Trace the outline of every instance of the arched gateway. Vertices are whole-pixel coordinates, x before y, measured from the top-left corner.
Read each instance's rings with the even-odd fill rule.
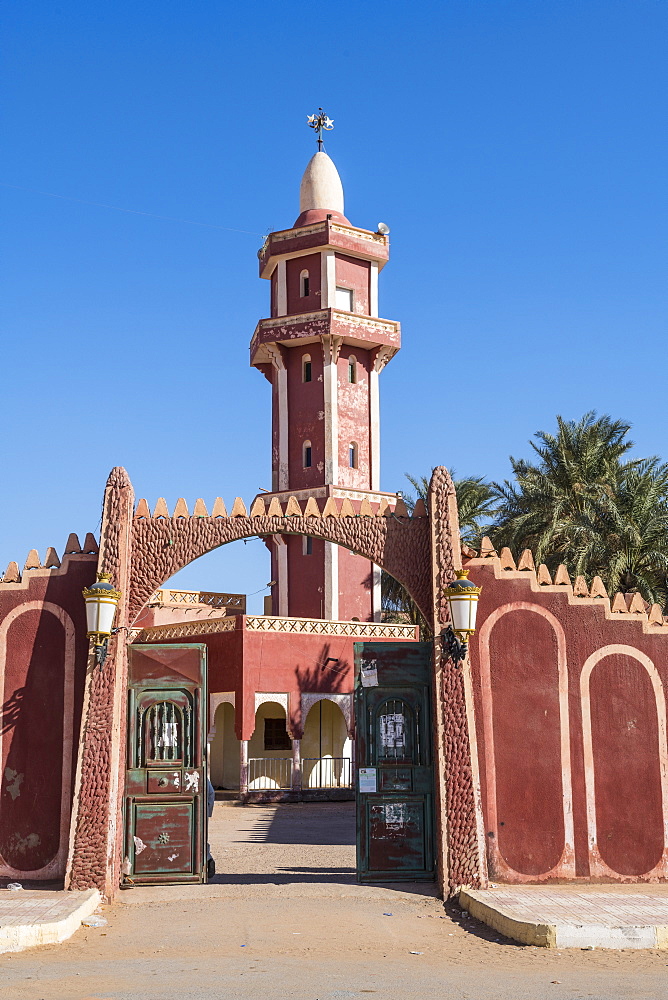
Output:
[[[400,502],[395,511],[362,501],[354,508],[352,502],[327,500],[322,507],[311,504],[303,510],[294,496],[280,504],[274,497],[268,511],[256,501],[249,515],[239,500],[228,516],[220,506],[209,516],[198,501],[198,513],[190,515],[181,500],[171,518],[161,507],[151,517],[145,504],[140,503],[135,511],[132,487],[124,468],[115,468],[110,475],[105,492],[99,564],[123,593],[117,621],[120,630],[111,638],[105,668],[89,667],[75,790],[67,883],[70,888],[98,887],[109,897],[118,888],[122,858],[122,777],[125,764],[127,681],[127,649],[134,622],[153,592],[185,565],[225,543],[250,536],[305,535],[331,542],[365,557],[391,574],[406,587],[438,634],[448,621],[444,589],[460,564],[457,509],[452,482],[446,468],[437,468],[432,475],[426,508],[420,503],[411,517]],[[480,804],[477,798],[475,738],[468,721],[472,716],[469,687],[461,670],[441,656],[440,642],[434,643],[435,745],[437,796],[437,848],[439,879],[445,893],[462,884],[477,885],[485,880]]]
[[[380,374],[401,348],[400,324],[379,315],[379,274],[390,258],[387,226],[374,232],[352,225],[345,215],[343,186],[332,160],[321,149],[310,159],[300,185],[300,214],[291,228],[269,234],[258,253],[259,275],[270,285],[269,315],[259,321],[250,342],[250,363],[270,382],[272,397],[272,493],[255,499],[249,511],[239,499],[228,514],[220,500],[210,513],[199,499],[191,515],[184,500],[179,500],[171,516],[163,499],[151,512],[144,500],[135,509],[131,485],[123,468],[114,469],[107,484],[101,537],[100,564],[124,595],[119,615],[121,630],[112,641],[105,670],[90,670],[74,807],[69,884],[73,887],[99,885],[108,895],[118,886],[122,849],[121,823],[128,680],[127,645],[143,607],[162,584],[195,559],[228,542],[257,535],[272,541],[272,618],[370,624],[367,634],[380,625],[380,568],[404,585],[438,635],[447,619],[443,590],[460,564],[458,518],[452,481],[444,468],[434,471],[426,507],[421,501],[410,517],[400,496],[380,492]],[[434,730],[438,870],[443,889],[484,881],[482,823],[477,790],[471,685],[452,663],[442,663],[439,641],[433,656]],[[341,548],[353,554],[339,559]]]

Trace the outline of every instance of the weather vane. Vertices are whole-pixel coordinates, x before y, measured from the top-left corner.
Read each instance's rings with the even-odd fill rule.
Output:
[[[332,130],[334,126],[334,122],[324,112],[320,107],[317,114],[307,116],[307,121],[309,126],[317,132],[318,151],[322,151],[323,143],[323,130]]]

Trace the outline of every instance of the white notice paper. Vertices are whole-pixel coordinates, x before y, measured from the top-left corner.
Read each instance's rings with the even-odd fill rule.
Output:
[[[376,768],[359,768],[359,791],[369,793],[369,792],[374,793],[377,791],[377,773]]]
[[[361,668],[361,681],[362,687],[374,687],[378,686],[378,681],[377,660],[370,660],[368,661],[362,661]]]

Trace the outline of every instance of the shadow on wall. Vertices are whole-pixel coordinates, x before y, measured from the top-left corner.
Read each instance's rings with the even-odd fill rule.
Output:
[[[53,613],[32,609],[21,613],[8,627],[6,647],[10,652],[5,667],[5,691],[19,684],[3,707],[3,753],[0,801],[0,854],[8,865],[24,873],[41,869],[55,857],[59,850],[64,745],[63,738],[65,711],[65,629]]]
[[[350,649],[351,639],[345,639],[338,642],[334,649],[332,643],[324,643],[313,666],[309,667],[295,666],[295,673],[296,681],[299,691],[306,693],[348,693],[353,690],[354,682],[353,665],[344,652]]]

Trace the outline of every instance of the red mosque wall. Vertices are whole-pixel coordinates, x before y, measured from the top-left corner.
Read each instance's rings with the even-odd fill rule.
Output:
[[[342,254],[336,253],[336,284],[342,287],[354,289],[354,313],[369,315],[369,295],[370,265],[368,261]]]
[[[289,314],[305,313],[321,309],[321,254],[318,252],[286,260],[286,275],[287,309]],[[309,296],[301,296],[300,277],[303,270],[308,271],[309,279]]]
[[[470,646],[485,829],[490,877],[517,883],[578,877],[607,880],[655,880],[668,878],[668,798],[665,690],[668,679],[668,628],[658,615],[653,625],[638,603],[638,612],[612,611],[608,597],[576,597],[570,585],[538,584],[535,572],[504,569],[498,558],[470,560],[471,579],[482,586],[477,633]]]
[[[370,352],[343,344],[337,365],[337,376],[339,385],[338,406],[338,423],[339,471],[338,486],[369,489],[371,484],[370,459],[370,425],[369,372],[371,368]],[[358,451],[356,468],[351,468],[349,462],[349,447],[352,442],[356,443]],[[356,383],[349,383],[349,361],[352,356],[356,362]]]
[[[288,458],[290,470],[290,490],[298,490],[318,486],[324,482],[323,472],[325,457],[324,422],[322,416],[324,408],[323,393],[323,359],[322,346],[318,343],[299,349],[285,350],[284,355],[288,376],[289,424],[288,447]],[[311,382],[304,382],[302,371],[303,358],[307,354],[311,357]],[[308,439],[311,443],[311,467],[304,468],[303,444]]]
[[[274,692],[288,693],[289,698],[288,728],[295,738],[302,738],[304,720],[301,714],[301,694],[311,692],[352,693],[354,685],[354,643],[360,640],[353,637],[336,635],[330,637],[314,634],[259,632],[246,630],[244,616],[237,616],[234,629],[227,632],[200,635],[190,634],[187,641],[206,644],[208,652],[208,680],[209,694],[234,691],[237,708],[235,719],[236,736],[240,739],[250,739],[255,728],[255,693]],[[161,642],[160,636],[154,633],[149,640],[138,641]],[[379,637],[373,641],[397,642],[394,638]],[[185,640],[177,637],[165,641],[178,643]]]

